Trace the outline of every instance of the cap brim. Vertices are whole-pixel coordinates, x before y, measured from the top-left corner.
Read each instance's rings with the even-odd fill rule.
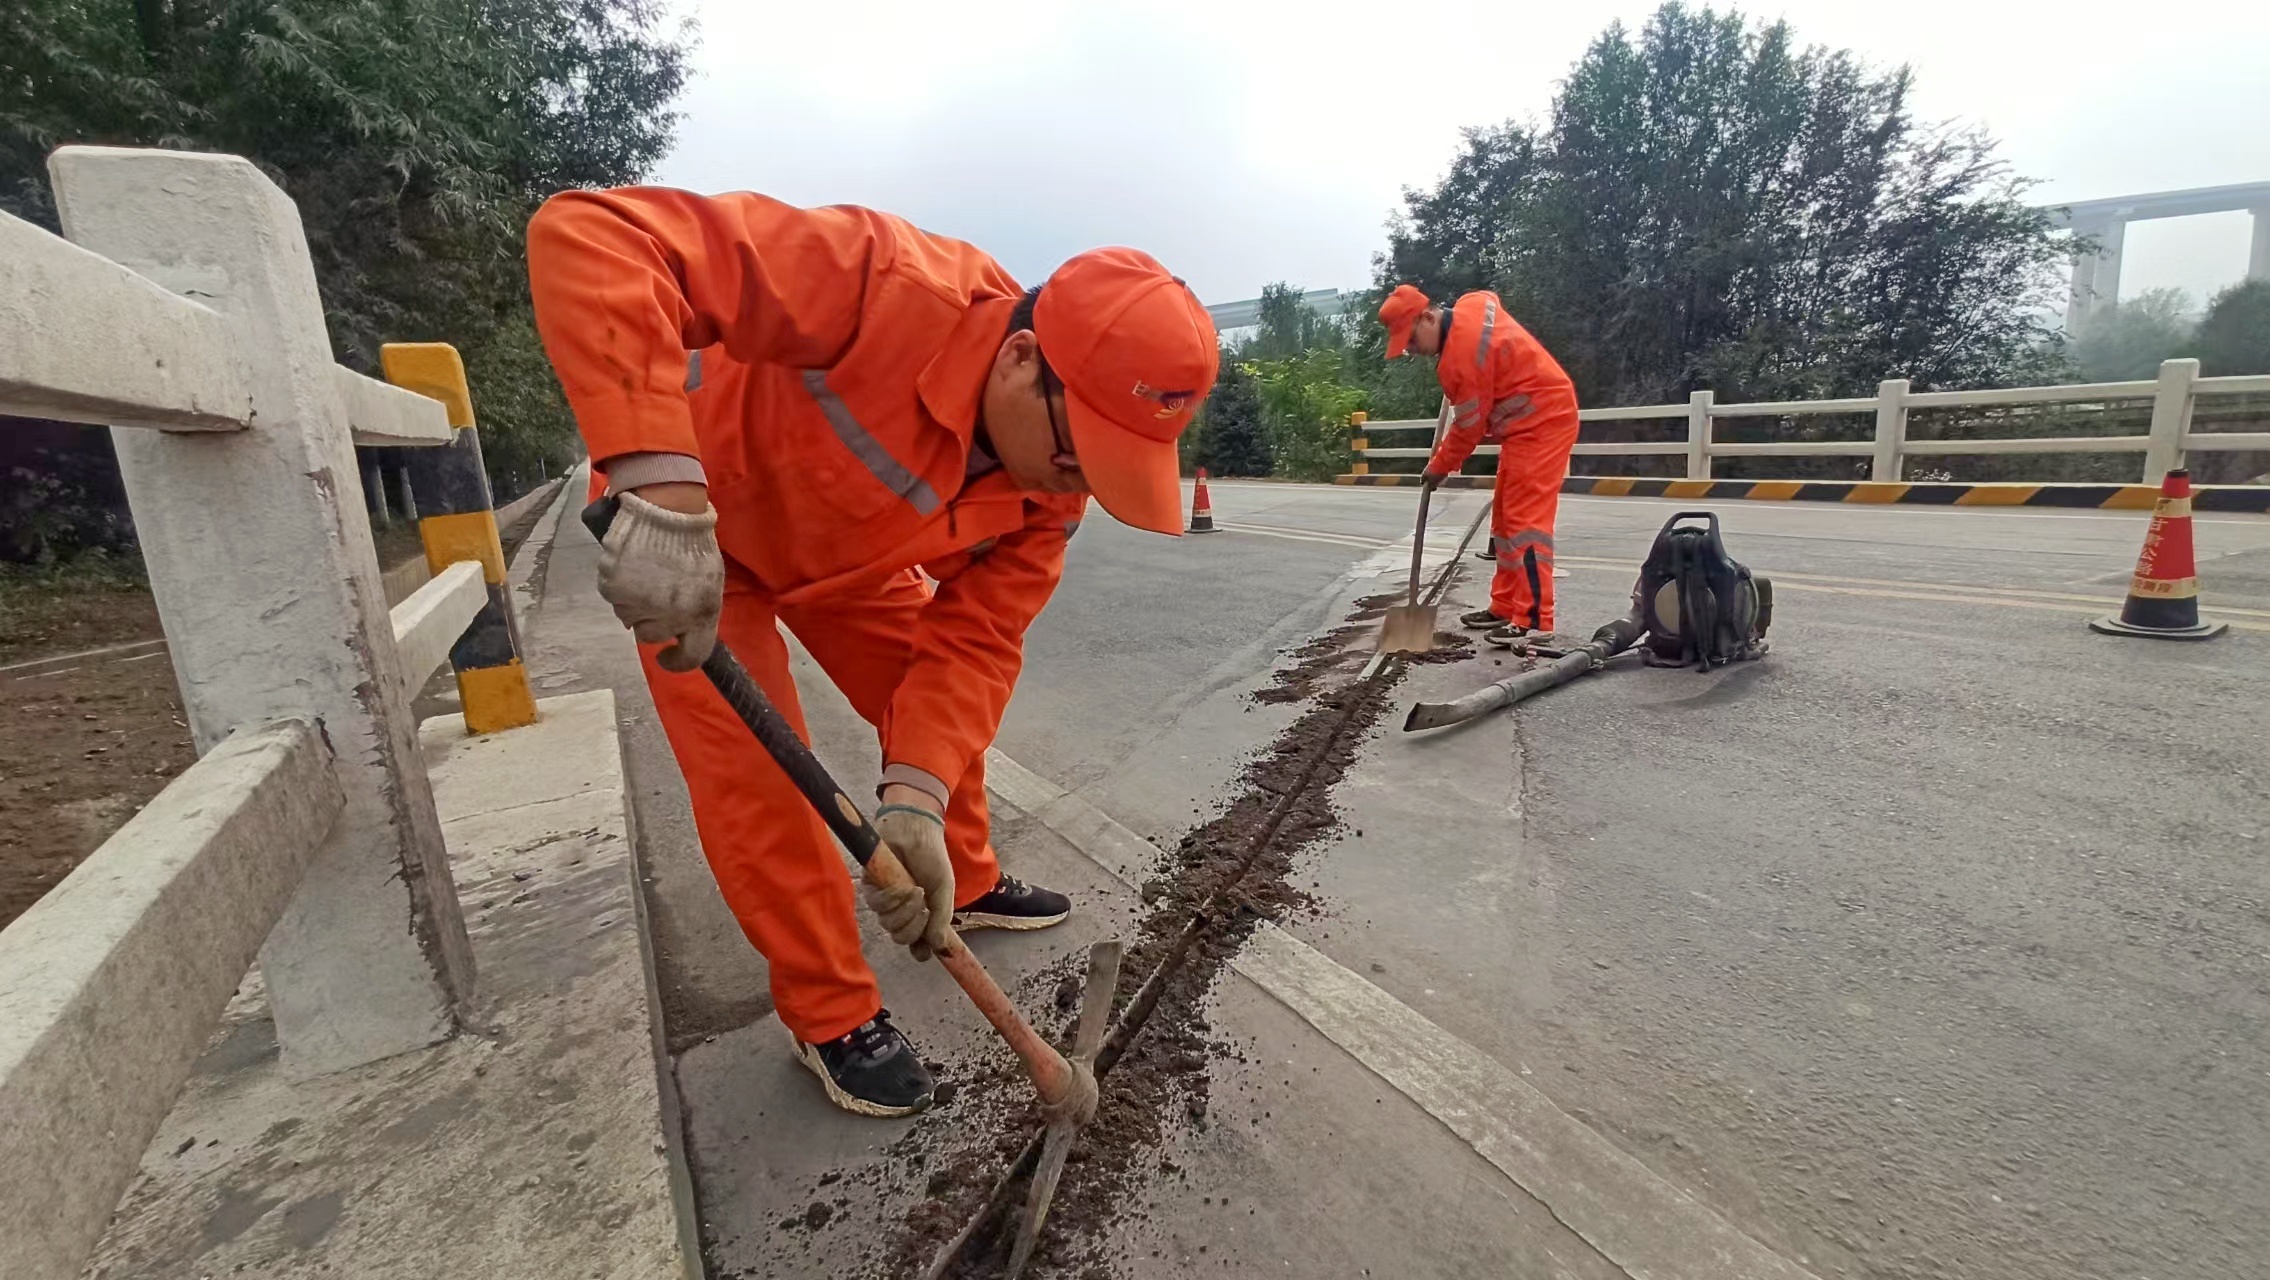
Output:
[[[1385,354],[1388,359],[1399,358],[1404,355],[1414,331],[1416,317],[1410,321],[1397,325],[1389,325]]]
[[[1092,495],[1111,516],[1130,526],[1171,536],[1183,533],[1179,463],[1176,440],[1154,440],[1117,427],[1068,389],[1066,393],[1068,425],[1083,477]]]

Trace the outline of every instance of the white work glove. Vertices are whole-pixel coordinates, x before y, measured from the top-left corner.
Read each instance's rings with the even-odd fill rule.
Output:
[[[615,616],[643,643],[677,642],[657,654],[657,663],[668,672],[696,670],[715,647],[724,583],[724,564],[715,535],[716,515],[714,508],[692,515],[669,511],[628,492],[619,495],[619,509],[605,540],[598,570],[598,593],[614,607]]]
[[[877,810],[872,823],[880,839],[897,857],[915,884],[889,888],[865,879],[863,898],[895,943],[909,946],[919,961],[944,948],[954,906],[955,886],[953,871],[945,841],[944,816],[923,807],[901,804],[885,804]]]

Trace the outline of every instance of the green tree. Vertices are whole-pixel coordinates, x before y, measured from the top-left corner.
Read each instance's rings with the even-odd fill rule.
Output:
[[[677,119],[669,107],[684,83],[688,33],[663,31],[660,0],[19,0],[0,8],[0,209],[54,227],[43,162],[54,146],[77,141],[242,153],[261,165],[297,203],[322,287],[333,344],[342,363],[375,373],[378,345],[393,340],[445,340],[458,345],[467,361],[493,476],[532,469],[536,458],[573,456],[572,421],[536,345],[522,264],[524,223],[538,202],[561,187],[636,182],[666,151]]]
[[[2201,372],[2208,376],[2237,376],[2270,373],[2270,280],[2238,284],[2215,295],[2198,326],[2191,351],[2201,360]],[[2261,431],[2270,426],[2270,394],[2202,399],[2195,410],[2194,428],[2201,430]],[[2270,483],[2270,451],[2236,452],[2201,452],[2190,454],[2190,465],[2200,483]]]
[[[1272,474],[1306,480],[1327,479],[1345,469],[1350,457],[1348,415],[1369,403],[1369,392],[1355,380],[1349,325],[1343,317],[1321,317],[1304,302],[1304,289],[1284,281],[1263,287],[1254,331],[1233,344],[1226,355],[1223,379],[1210,401],[1210,406],[1225,400],[1223,447],[1235,440],[1237,463],[1260,469],[1226,474]]]
[[[1225,360],[1213,390],[1206,401],[1197,424],[1191,462],[1221,476],[1268,476],[1273,469],[1273,458],[1256,379],[1246,367],[1234,360]]]
[[[1345,470],[1351,459],[1349,416],[1368,405],[1367,391],[1346,381],[1342,352],[1329,348],[1318,348],[1278,359],[1251,361],[1248,367],[1258,386],[1263,418],[1278,475],[1299,480],[1327,480]]]
[[[1590,46],[1563,83],[1546,123],[1471,130],[1452,170],[1433,190],[1410,192],[1378,265],[1380,285],[1408,279],[1440,297],[1487,286],[1561,359],[1588,404],[1666,403],[1708,386],[1728,401],[1862,393],[1885,376],[1909,376],[1920,388],[1989,385],[2030,359],[2046,334],[2066,247],[2043,214],[2030,210],[1984,134],[1919,127],[1909,114],[1910,73],[1873,70],[1848,52],[1798,47],[1788,26],[1666,3],[1635,33],[1613,24]]]
[[[1346,346],[1346,332],[1340,318],[1320,316],[1304,302],[1304,290],[1285,281],[1265,285],[1258,303],[1255,331],[1234,347],[1240,359],[1281,359],[1319,348],[1338,348]]]
[[[2240,284],[2217,293],[2197,327],[2194,348],[2206,376],[2232,376],[2270,373],[2270,281],[2257,280]]]
[[[2069,354],[2082,379],[2093,383],[2156,378],[2162,361],[2182,355],[2191,344],[2195,328],[2187,297],[2181,289],[2152,289],[2120,302],[2089,319],[2069,341]]]

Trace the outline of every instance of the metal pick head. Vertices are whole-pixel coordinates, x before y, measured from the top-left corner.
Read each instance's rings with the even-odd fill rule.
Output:
[[[1055,1190],[1060,1180],[1076,1128],[1068,1122],[1050,1125],[1045,1132],[1042,1153],[1034,1171],[1026,1210],[1005,1274],[1006,1280],[1017,1280],[1032,1256]],[[1090,1067],[1106,1035],[1110,1006],[1123,958],[1123,944],[1115,939],[1096,943],[1091,949],[1085,991],[1074,1034],[1072,1061],[1084,1068]]]

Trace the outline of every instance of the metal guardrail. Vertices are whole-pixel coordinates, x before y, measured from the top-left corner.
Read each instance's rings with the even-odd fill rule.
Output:
[[[300,220],[290,200],[243,158],[70,146],[49,159],[66,240],[0,213],[0,413],[108,425],[200,759],[0,936],[0,1222],[0,1274],[12,1280],[75,1280],[208,1036],[257,952],[286,1069],[303,1075],[345,1069],[453,1035],[471,996],[471,958],[409,701],[446,654],[458,669],[469,724],[477,732],[533,720],[462,366],[441,344],[388,347],[386,383],[335,365]],[[431,581],[389,612],[361,495],[354,445],[413,446]]]
[[[1898,482],[1908,458],[1994,454],[2143,452],[2142,482],[2155,483],[2189,452],[2270,450],[2270,432],[2197,432],[2190,429],[2193,412],[2201,398],[2270,393],[2270,375],[2200,378],[2196,359],[2164,361],[2158,379],[2107,383],[1916,393],[1905,379],[1884,380],[1873,397],[1718,405],[1710,391],[1695,392],[1687,403],[1583,410],[1579,416],[1585,423],[1683,419],[1687,429],[1684,441],[1579,441],[1573,453],[1586,456],[1684,456],[1687,480],[1711,480],[1713,459],[1740,457],[1869,457],[1871,481]],[[2134,402],[2151,401],[2150,429],[2143,435],[1920,440],[1908,438],[1909,413],[1919,409]],[[1874,431],[1869,439],[1842,441],[1736,442],[1715,439],[1712,424],[1720,420],[1763,417],[1782,418],[1824,414],[1874,414]],[[1433,431],[1435,420],[1360,421],[1353,424],[1354,475],[1368,474],[1372,459],[1426,459],[1431,448],[1370,446],[1370,436],[1382,432]],[[1477,456],[1496,455],[1497,445],[1482,445]]]

